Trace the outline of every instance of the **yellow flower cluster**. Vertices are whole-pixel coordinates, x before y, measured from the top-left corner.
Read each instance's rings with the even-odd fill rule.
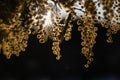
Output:
[[[95,25],[93,24],[89,21],[93,21],[89,19],[92,19],[89,17],[85,17],[84,19],[83,17],[81,21],[79,19],[77,23],[79,24],[78,25],[81,25],[78,27],[78,31],[81,31],[81,40],[82,38],[81,46],[83,46],[81,52],[83,53],[87,60],[88,60],[86,65],[84,66],[87,68],[89,67],[89,63],[90,65],[93,60],[93,58],[92,58],[94,54],[93,53],[92,49],[94,45],[96,42],[96,40],[95,40],[97,36],[96,30],[97,31],[98,30],[97,27],[93,26]],[[80,24],[80,22],[83,22],[83,23]]]
[[[8,60],[12,54],[16,54],[14,55],[19,56],[19,54],[21,51],[25,51],[25,49],[27,46],[28,38],[30,37],[27,35],[31,34],[29,29],[26,30],[26,28],[25,30],[21,24],[21,21],[19,19],[21,14],[20,12],[22,9],[21,4],[17,9],[16,13],[12,19],[12,20],[9,21],[9,24],[5,24],[4,22],[2,23],[1,21],[0,28],[2,33],[1,36],[0,40],[1,38],[1,42],[0,46],[3,51],[3,53],[7,58]]]
[[[75,13],[71,12],[69,16],[67,17],[69,17],[68,20],[69,18],[67,25],[68,26],[64,35],[65,41],[69,41],[71,38],[71,36],[72,32],[71,34],[73,25],[72,22],[76,19],[75,16],[76,18]]]
[[[60,39],[61,27],[55,27],[54,29],[53,27],[52,36],[53,43],[52,46],[53,54],[58,56],[55,58],[58,60],[59,60],[61,56],[60,53],[60,46],[61,40]]]
[[[107,33],[106,34],[108,37],[107,41],[108,43],[112,43],[113,42],[112,37],[112,35],[117,33],[120,29],[119,22],[120,24],[119,20],[120,22],[119,18],[120,19],[119,17],[120,15],[119,9],[120,5],[120,1],[118,0],[110,0],[104,1],[106,0],[100,0],[99,5],[103,5],[104,14],[103,12],[104,18],[102,22],[101,20],[102,27],[108,28],[107,29]]]
[[[64,40],[67,41],[71,39],[72,29],[76,21],[78,26],[78,31],[81,31],[81,37],[82,41],[81,44],[82,48],[81,53],[85,56],[87,60],[87,64],[85,66],[87,69],[93,60],[93,56],[94,56],[93,50],[92,50],[96,42],[97,32],[98,28],[99,27],[95,26],[96,21],[97,23],[102,25],[102,27],[107,29],[107,34],[106,32],[107,38],[108,36],[107,42],[111,43],[112,41],[112,36],[113,34],[117,34],[120,30],[120,0],[63,0],[17,0],[18,4],[16,4],[15,10],[10,10],[11,12],[7,12],[9,11],[9,9],[6,5],[7,8],[3,8],[3,9],[8,10],[8,11],[1,11],[2,7],[4,7],[0,5],[0,44],[0,48],[3,52],[4,55],[9,59],[12,54],[14,54],[18,56],[21,51],[25,51],[25,49],[27,46],[28,39],[30,34],[35,35],[37,35],[37,39],[38,38],[40,43],[44,43],[49,39],[53,40],[52,46],[53,54],[57,56],[56,59],[59,60],[61,56],[60,53],[60,45]],[[65,15],[61,16],[63,11],[65,11],[67,15],[65,17]],[[2,15],[5,13],[5,15],[7,15],[5,19],[4,18]],[[82,13],[79,15],[77,14],[77,10],[79,14],[79,10]],[[1,0],[0,4],[3,4]],[[10,13],[8,17],[7,13]]]
[[[38,32],[40,33],[37,34],[37,38],[38,38],[40,43],[45,43],[46,41],[46,35],[47,35],[45,31],[46,30],[42,30]]]

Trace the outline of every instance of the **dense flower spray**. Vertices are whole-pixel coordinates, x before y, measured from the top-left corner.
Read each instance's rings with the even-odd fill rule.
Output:
[[[12,6],[14,7],[14,9],[10,8],[11,9],[6,8],[7,6],[2,5],[0,6],[0,10],[2,10],[2,12],[0,12],[0,48],[3,52],[4,55],[9,59],[12,54],[15,54],[17,57],[21,51],[25,51],[25,49],[27,46],[28,41],[29,37],[30,34],[35,35],[37,35],[37,39],[38,38],[40,43],[44,43],[48,40],[46,39],[50,39],[53,41],[52,46],[52,50],[54,55],[56,55],[56,59],[59,60],[61,56],[60,53],[60,45],[64,40],[67,41],[71,39],[71,33],[73,26],[73,21],[76,21],[78,26],[79,26],[77,30],[81,32],[81,36],[82,42],[81,41],[82,51],[81,49],[82,54],[86,57],[87,61],[88,62],[84,65],[87,69],[93,60],[93,56],[94,56],[93,50],[92,50],[96,42],[97,33],[98,27],[94,25],[96,24],[94,23],[98,23],[102,25],[102,27],[107,29],[107,33],[106,34],[108,37],[107,42],[111,43],[112,41],[112,35],[117,33],[120,29],[120,0],[63,0],[13,0],[14,3],[15,1],[16,6]],[[8,4],[3,1],[0,1],[0,4]]]

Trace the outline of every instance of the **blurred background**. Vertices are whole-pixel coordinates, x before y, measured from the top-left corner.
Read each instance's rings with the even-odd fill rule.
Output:
[[[61,53],[62,57],[60,61],[57,61],[52,53],[51,47],[52,45],[52,43],[49,39],[47,43],[43,44],[39,44],[39,42],[36,38],[36,36],[30,35],[28,46],[25,52],[21,52],[19,57],[12,55],[11,59],[7,60],[3,54],[0,54],[0,80],[120,80],[119,73],[120,75],[120,33],[117,33],[119,34],[113,36],[113,38],[114,42],[112,44],[108,44],[106,41],[106,37],[107,38],[105,35],[106,31],[104,28],[102,28],[100,24],[95,25],[98,26],[99,30],[98,31],[98,36],[96,40],[97,42],[94,47],[93,50],[94,54],[94,61],[90,66],[88,69],[84,68],[84,64],[86,63],[86,59],[84,57],[81,53],[81,37],[80,32],[77,31],[77,27],[74,23],[74,27],[72,33],[72,38],[71,40],[67,42],[63,42],[61,45]]]

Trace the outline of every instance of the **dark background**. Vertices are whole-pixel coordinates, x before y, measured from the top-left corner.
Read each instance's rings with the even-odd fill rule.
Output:
[[[103,28],[98,24],[96,25],[99,29],[99,31],[97,31],[98,35],[97,39],[96,40],[97,42],[94,47],[93,50],[95,54],[94,57],[94,61],[90,66],[88,69],[84,68],[84,64],[86,63],[86,59],[84,57],[81,53],[81,39],[80,32],[77,31],[77,27],[75,24],[72,33],[72,38],[71,40],[67,42],[63,42],[61,45],[61,53],[62,57],[60,61],[57,61],[52,53],[51,47],[53,45],[49,39],[48,42],[44,44],[40,44],[38,40],[37,41],[36,36],[30,35],[29,41],[28,43],[28,47],[27,47],[25,52],[21,52],[19,57],[17,57],[13,55],[12,56],[10,60],[7,60],[1,53],[0,56],[0,80],[44,80],[120,80],[119,74],[120,72],[120,33],[117,33],[119,34],[113,36],[113,38],[114,42],[111,44],[107,43],[106,40],[107,37],[105,36],[106,30]]]

